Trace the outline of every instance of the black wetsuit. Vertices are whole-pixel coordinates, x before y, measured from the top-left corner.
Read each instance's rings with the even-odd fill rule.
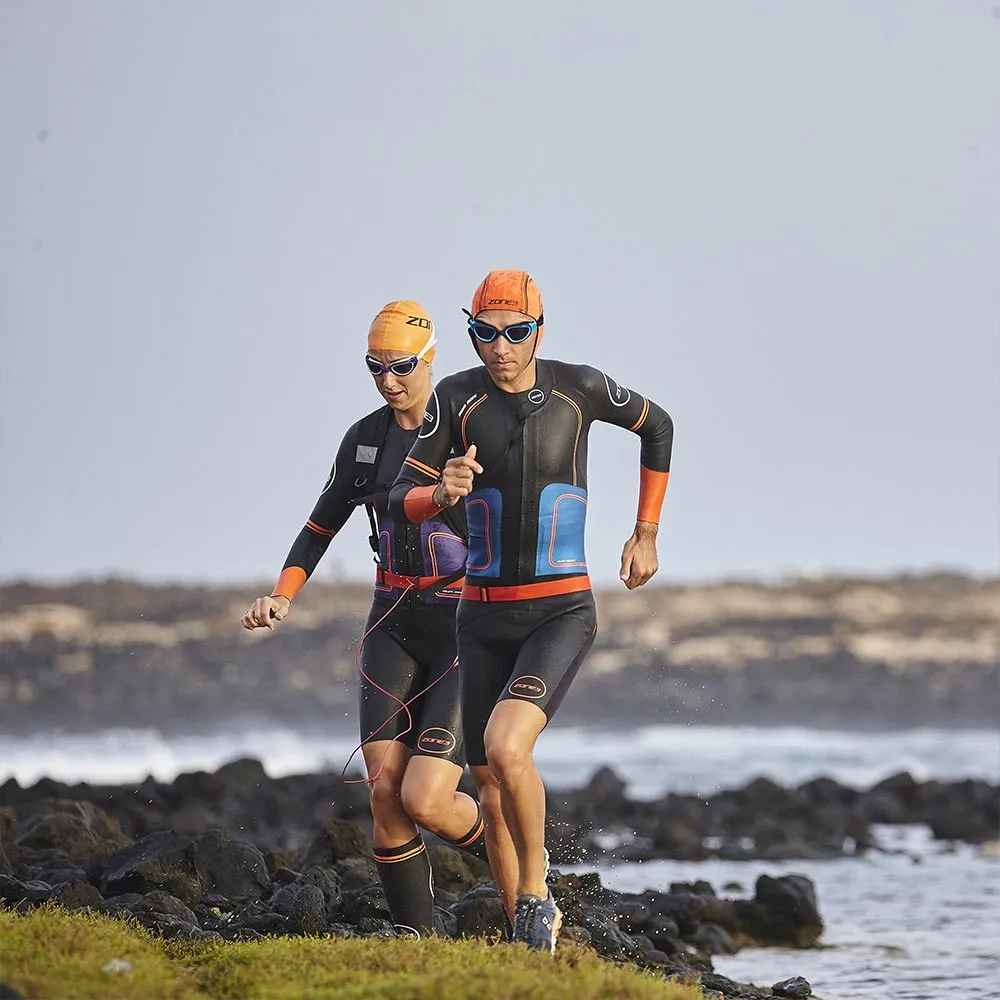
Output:
[[[657,521],[669,470],[673,428],[669,415],[656,404],[621,386],[596,368],[538,359],[535,387],[519,394],[504,393],[481,366],[444,378],[431,398],[423,427],[390,493],[389,509],[397,518],[413,520],[436,516],[430,493],[451,453],[464,454],[472,443],[477,445],[476,460],[483,468],[466,500],[469,536],[467,574],[457,618],[459,658],[462,664],[463,726],[469,764],[486,764],[483,732],[497,700],[513,698],[534,702],[551,719],[596,635],[596,615],[587,572],[584,541],[587,494],[587,444],[590,425],[595,419],[627,428],[641,436],[640,519]]]
[[[327,482],[307,522],[291,547],[275,593],[291,598],[311,574],[332,540],[364,496],[370,498],[376,519],[378,562],[374,596],[360,658],[365,677],[360,678],[359,696],[361,741],[399,739],[416,753],[447,759],[460,764],[464,761],[460,717],[459,679],[456,658],[455,613],[461,591],[459,580],[439,590],[428,580],[452,577],[464,569],[467,553],[464,535],[464,514],[462,510],[415,525],[392,517],[387,508],[387,493],[419,431],[406,431],[390,418],[381,444],[368,443],[373,420],[386,416],[384,407],[353,425],[345,434]],[[438,679],[442,678],[410,706],[413,724],[398,702],[407,702]]]

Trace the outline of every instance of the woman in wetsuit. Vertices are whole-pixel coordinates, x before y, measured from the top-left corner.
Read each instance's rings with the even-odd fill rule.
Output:
[[[345,434],[327,481],[310,516],[292,546],[272,594],[257,598],[241,620],[247,629],[268,627],[288,616],[291,603],[357,505],[367,507],[372,526],[372,545],[378,560],[374,597],[359,655],[359,701],[362,747],[371,789],[374,856],[394,923],[400,932],[422,935],[433,931],[433,900],[430,865],[419,828],[427,829],[453,845],[487,859],[478,802],[457,790],[464,763],[454,619],[467,559],[467,531],[461,506],[417,526],[388,514],[387,493],[411,447],[423,432],[425,408],[432,391],[431,369],[435,340],[433,323],[417,302],[397,300],[384,306],[370,327],[365,362],[386,404],[353,425]]]

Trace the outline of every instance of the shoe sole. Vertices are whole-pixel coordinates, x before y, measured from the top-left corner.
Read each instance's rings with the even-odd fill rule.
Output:
[[[552,944],[550,950],[550,954],[554,954],[556,947],[558,938],[560,933],[563,920],[563,915],[561,910],[556,906],[555,917],[553,922],[552,937]]]

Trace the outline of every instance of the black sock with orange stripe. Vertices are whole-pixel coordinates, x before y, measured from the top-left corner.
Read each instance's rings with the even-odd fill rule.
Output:
[[[415,931],[422,937],[433,932],[433,897],[430,862],[422,838],[419,834],[403,846],[391,848],[374,848],[373,854],[392,919],[397,928]]]
[[[481,811],[477,809],[477,818],[475,823],[466,835],[455,840],[446,840],[451,846],[476,856],[488,864],[489,860],[486,849],[485,836],[485,827]]]

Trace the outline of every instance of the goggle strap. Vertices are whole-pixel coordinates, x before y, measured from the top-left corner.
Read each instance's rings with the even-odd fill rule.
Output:
[[[428,343],[414,356],[419,360],[423,358],[425,354],[429,352],[436,344],[436,335],[432,329]]]

